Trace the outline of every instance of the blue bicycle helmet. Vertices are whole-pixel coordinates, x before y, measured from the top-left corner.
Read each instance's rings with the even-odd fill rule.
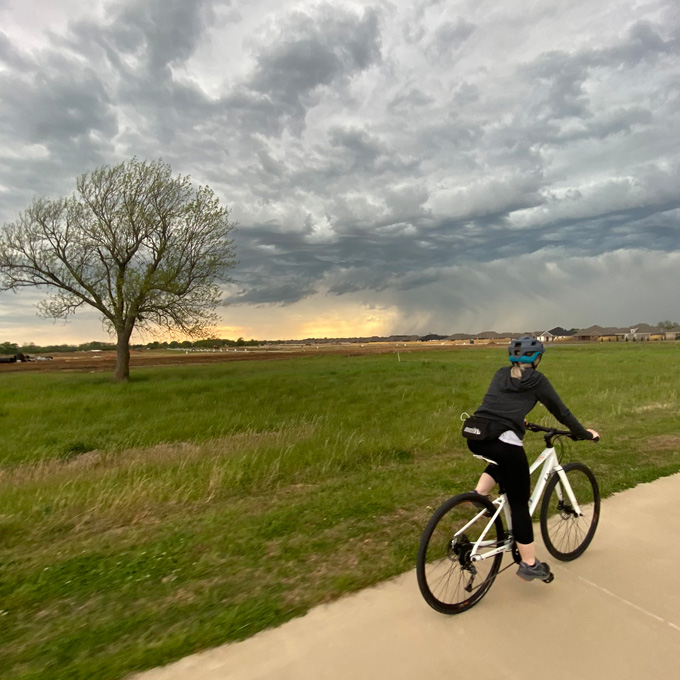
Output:
[[[511,363],[533,364],[545,351],[544,345],[540,341],[533,337],[529,336],[523,336],[511,342],[508,347],[509,359]]]

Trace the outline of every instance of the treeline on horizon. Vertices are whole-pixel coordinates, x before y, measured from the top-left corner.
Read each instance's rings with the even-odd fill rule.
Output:
[[[13,355],[20,353],[27,355],[35,353],[53,353],[87,351],[109,351],[117,349],[115,343],[109,343],[98,341],[92,341],[76,345],[66,344],[58,344],[41,346],[34,343],[22,344],[7,342],[0,343],[0,355]],[[258,346],[265,343],[255,340],[245,340],[241,337],[237,340],[215,338],[193,341],[155,341],[144,344],[132,344],[130,349],[189,349],[193,348],[210,349],[217,349],[227,347]]]
[[[346,343],[397,342],[443,340],[449,336],[430,334],[425,336],[411,335],[394,335],[387,337],[372,336],[368,337],[334,338],[314,338],[279,340],[246,340],[241,337],[236,340],[221,338],[211,338],[193,341],[154,341],[144,344],[131,344],[131,350],[150,349],[219,349],[235,347],[305,344]],[[0,355],[13,355],[20,353],[26,355],[52,353],[62,353],[82,351],[111,351],[116,349],[115,343],[109,343],[98,341],[91,341],[76,345],[69,344],[39,345],[32,343],[22,344],[7,342],[0,343]]]

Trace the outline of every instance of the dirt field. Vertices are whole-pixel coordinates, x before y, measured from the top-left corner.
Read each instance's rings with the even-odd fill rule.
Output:
[[[253,348],[242,348],[219,351],[202,351],[132,350],[130,363],[131,369],[148,366],[203,364],[219,362],[287,359],[326,354],[336,354],[344,356],[359,356],[367,354],[400,353],[448,349],[460,349],[465,346],[448,343],[377,343],[333,345],[329,344],[315,345],[299,345]],[[52,355],[52,359],[10,363],[0,363],[0,373],[19,371],[42,371],[113,372],[115,363],[115,352],[77,352]]]

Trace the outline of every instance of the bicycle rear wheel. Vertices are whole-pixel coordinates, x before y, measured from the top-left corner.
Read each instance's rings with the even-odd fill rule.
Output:
[[[499,570],[502,559],[502,553],[481,560],[473,560],[471,554],[475,543],[485,531],[484,544],[478,548],[477,554],[481,556],[502,545],[504,538],[504,529],[499,515],[492,523],[489,515],[485,516],[487,512],[495,513],[495,507],[490,501],[472,493],[466,493],[451,498],[436,511],[425,528],[419,545],[417,561],[417,577],[420,590],[427,603],[436,611],[446,614],[455,614],[467,610],[481,600],[491,586]]]
[[[579,507],[580,515],[575,511],[558,473],[553,473],[547,484],[541,507],[540,522],[542,536],[546,547],[552,556],[563,561],[570,561],[579,557],[591,543],[596,530],[600,514],[600,494],[596,478],[590,469],[582,463],[569,463],[563,468]]]

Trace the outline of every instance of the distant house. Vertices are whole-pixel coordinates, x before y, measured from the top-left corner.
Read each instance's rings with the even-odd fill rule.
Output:
[[[600,337],[601,333],[604,329],[598,325],[594,325],[585,329],[579,329],[575,334],[575,339],[579,341],[596,341]]]
[[[557,327],[550,330],[544,331],[535,337],[542,342],[550,342],[571,339],[574,335],[574,331],[568,331],[561,327]]]
[[[514,334],[508,332],[500,333],[493,331],[484,331],[474,336],[475,341],[480,344],[499,343],[503,343],[510,342]]]
[[[583,341],[608,342],[624,341],[628,331],[624,329],[594,325],[586,329],[582,329],[577,331],[574,337],[576,340]]]
[[[630,328],[625,339],[631,341],[639,341],[662,340],[666,339],[665,331],[658,327],[647,324],[638,324]]]
[[[680,326],[676,326],[672,328],[663,331],[665,340],[680,340]]]

